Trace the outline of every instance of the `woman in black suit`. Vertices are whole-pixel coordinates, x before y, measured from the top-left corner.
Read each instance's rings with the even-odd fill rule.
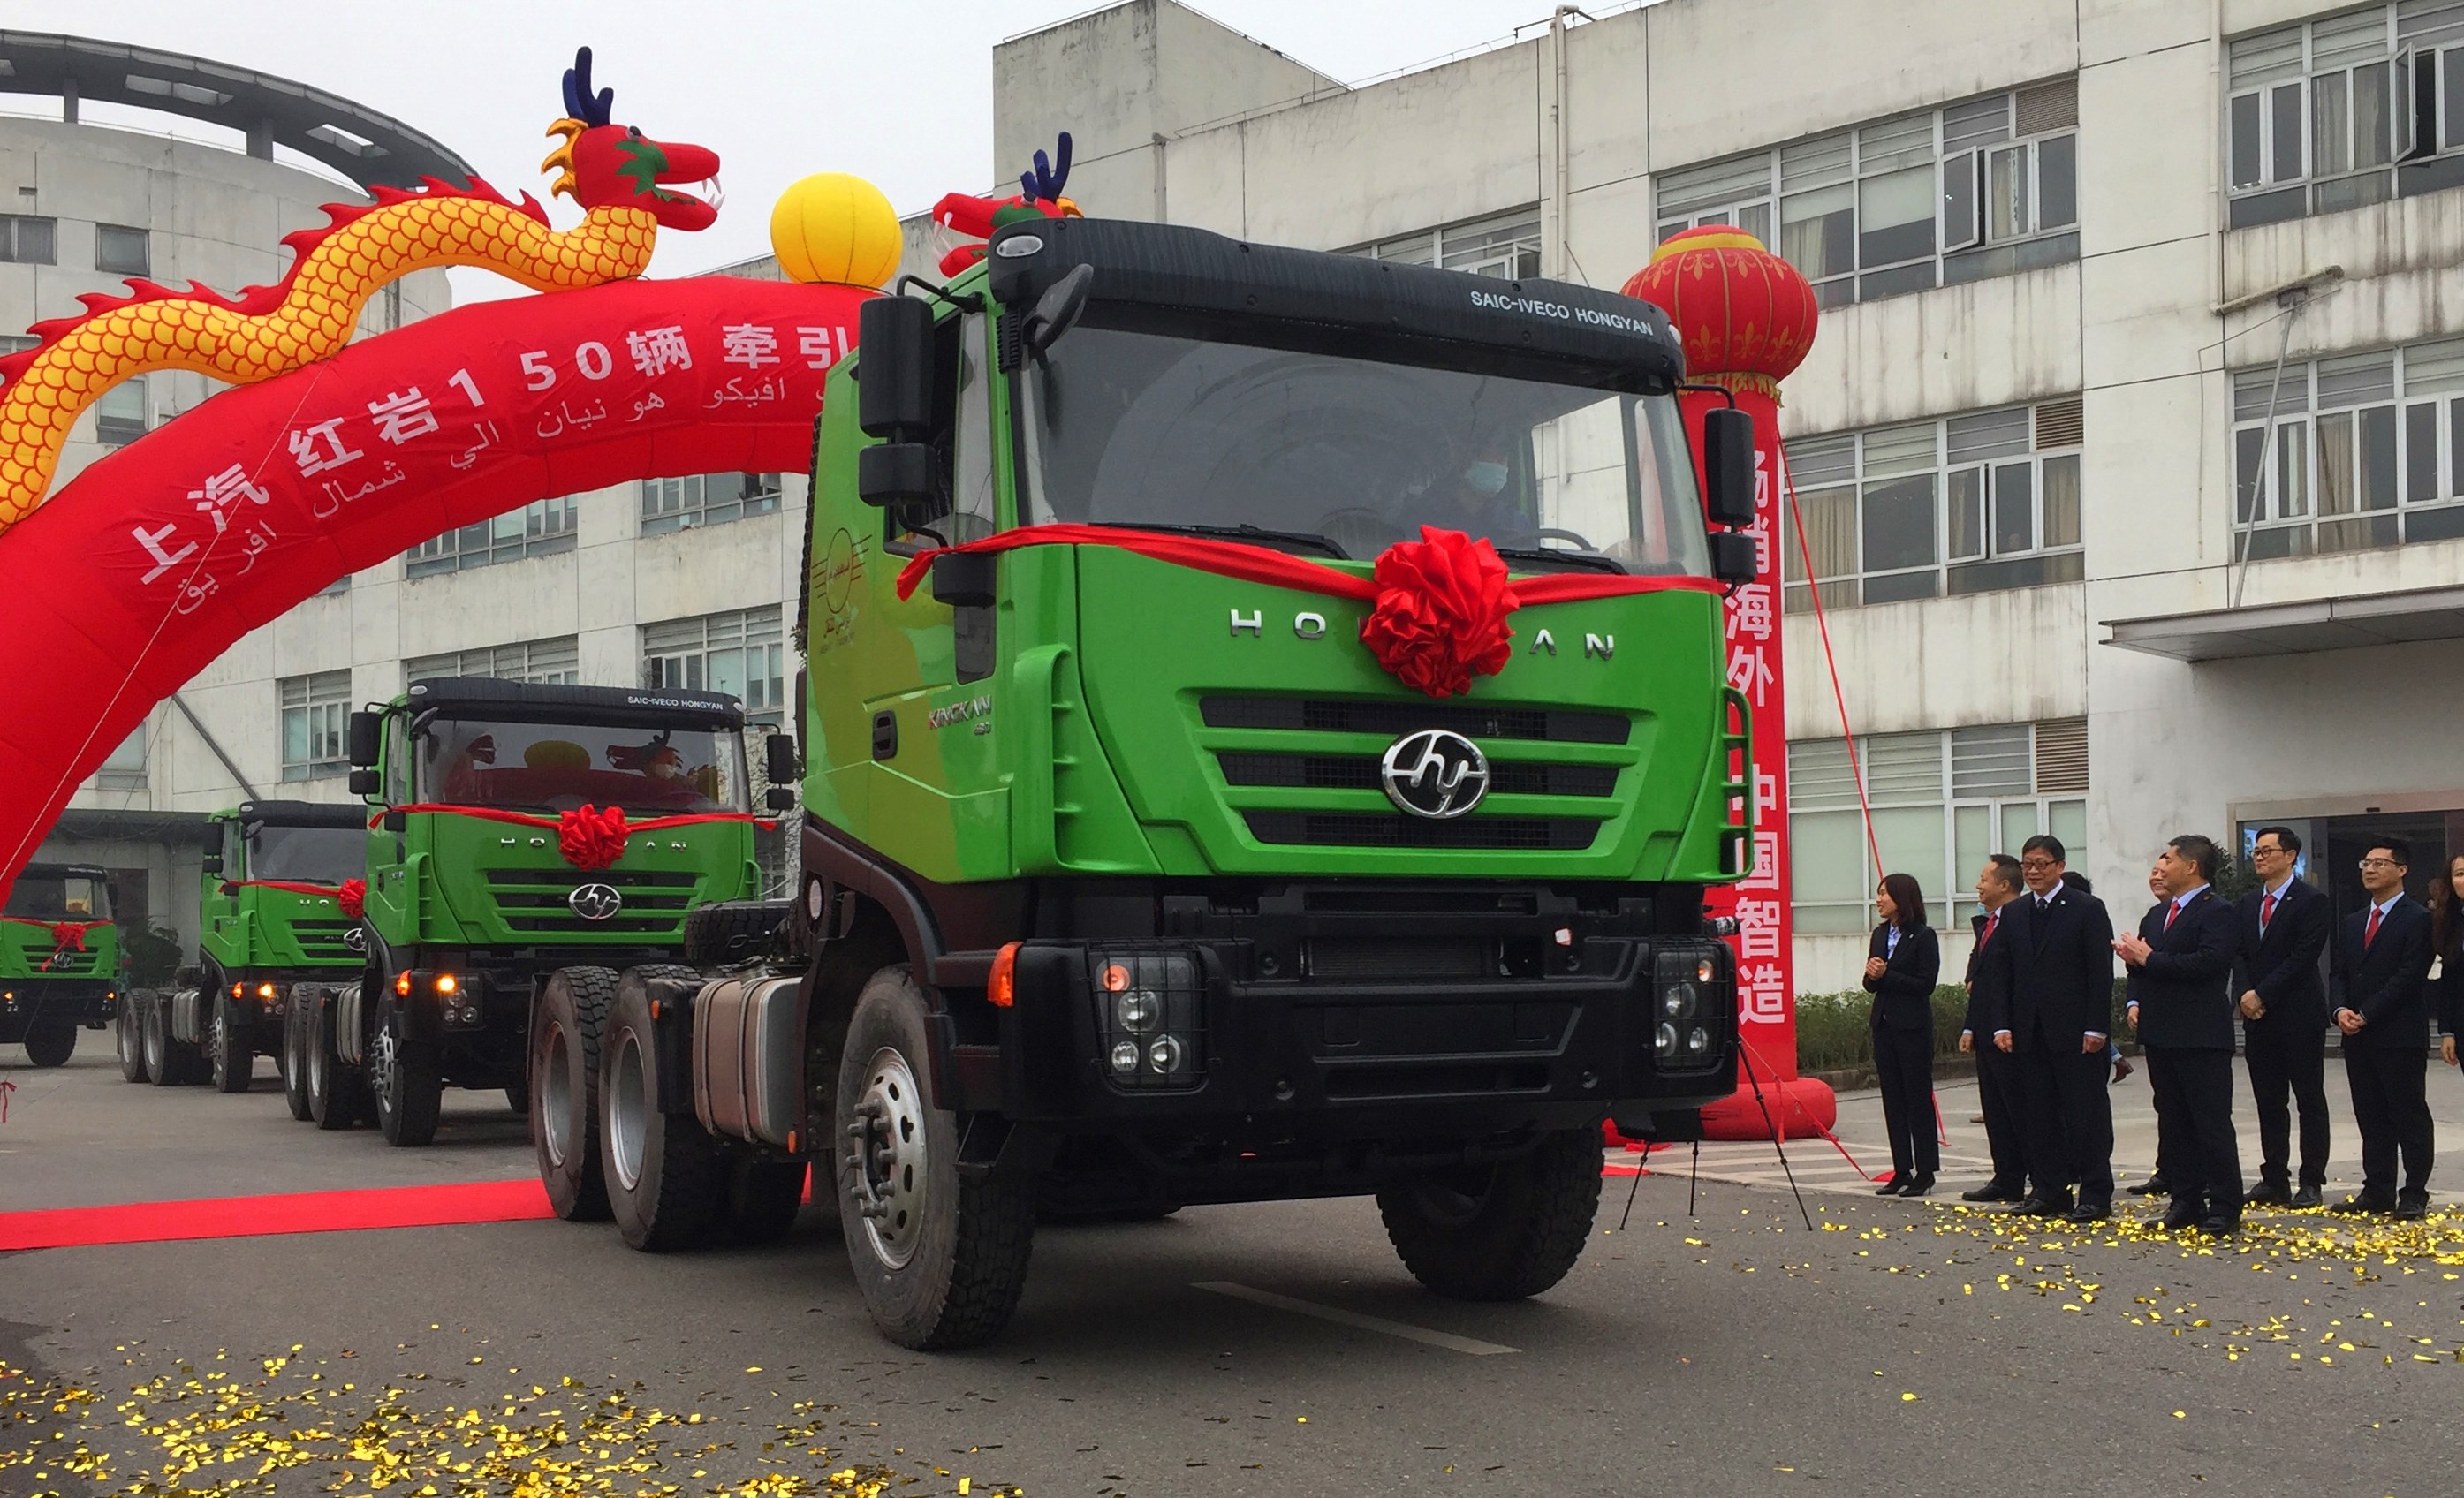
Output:
[[[1933,1022],[1931,998],[1940,974],[1940,955],[1935,934],[1926,923],[1924,898],[1916,879],[1903,872],[1885,875],[1876,896],[1881,922],[1873,933],[1863,978],[1863,989],[1873,994],[1872,1037],[1894,1167],[1893,1174],[1876,1195],[1930,1195],[1940,1163],[1932,1103]]]
[[[2458,1034],[2464,1032],[2464,854],[2454,854],[2445,861],[2444,876],[2434,881],[2427,894],[2432,919],[2432,938],[2438,975],[2431,984],[2442,1058],[2451,1068],[2458,1065]]]

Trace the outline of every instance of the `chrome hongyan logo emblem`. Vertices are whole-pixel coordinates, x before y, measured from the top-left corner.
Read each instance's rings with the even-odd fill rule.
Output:
[[[367,939],[364,928],[358,926],[350,926],[343,931],[341,940],[346,949],[354,954],[364,955],[367,949]]]
[[[604,921],[616,915],[624,906],[621,892],[606,884],[594,882],[577,886],[568,896],[568,906],[581,918],[589,921]]]
[[[1468,738],[1450,731],[1432,729],[1408,734],[1391,744],[1381,759],[1380,779],[1385,794],[1401,811],[1427,819],[1450,819],[1471,812],[1485,796],[1490,776],[1484,753]]]

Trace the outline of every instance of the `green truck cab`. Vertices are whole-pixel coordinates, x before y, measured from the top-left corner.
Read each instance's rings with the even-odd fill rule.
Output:
[[[759,892],[739,701],[716,693],[528,684],[489,678],[421,679],[383,710],[353,714],[348,730],[354,789],[366,797],[364,953],[357,981],[314,988],[293,1009],[310,1114],[321,1127],[341,1128],[371,1112],[389,1144],[420,1145],[433,1138],[443,1088],[504,1089],[517,1111],[527,1108],[525,1047],[539,986],[551,972],[569,965],[625,967],[673,961],[684,953],[689,913]],[[685,816],[699,822],[626,835],[612,866],[588,868],[567,861],[556,824],[583,807],[621,807],[631,822]]]
[[[111,877],[103,869],[79,865],[33,863],[19,876],[0,915],[0,1045],[22,1043],[33,1065],[45,1068],[62,1066],[75,1051],[77,1028],[100,1029],[113,1022],[121,994]]]
[[[566,1147],[539,1153],[563,1215],[611,1213],[636,1247],[706,1242],[742,1209],[741,1173],[809,1159],[840,1214],[849,1261],[878,1328],[906,1347],[957,1347],[994,1335],[1017,1304],[1036,1220],[1162,1214],[1185,1204],[1374,1194],[1396,1250],[1431,1290],[1479,1300],[1537,1294],[1568,1272],[1592,1230],[1607,1120],[1632,1135],[1681,1136],[1734,1085],[1735,987],[1731,952],[1705,925],[1705,887],[1746,873],[1750,846],[1747,704],[1726,686],[1721,586],[1750,575],[1751,423],[1719,416],[1703,494],[1674,395],[1683,358],[1661,313],[1619,295],[1250,244],[1174,226],[1060,218],[998,229],[982,266],[926,295],[867,303],[858,351],[832,373],[817,432],[802,634],[807,674],[799,898],[774,954],[726,970],[624,973],[604,1014],[550,1009],[570,1033],[536,1051],[535,1093],[563,1076]],[[1084,542],[936,556],[928,584],[901,597],[900,569],[921,552],[1054,522],[1242,541],[1355,577],[1424,525],[1488,538],[1514,575],[1668,579],[1616,595],[1520,608],[1507,665],[1443,700],[1406,688],[1361,645],[1366,604]]]
[[[359,805],[256,800],[212,815],[208,822],[212,845],[203,859],[200,888],[200,954],[168,994],[135,989],[121,1005],[118,1037],[122,1076],[165,1087],[207,1080],[224,1093],[249,1090],[256,1056],[275,1056],[295,1114],[301,1109],[301,1084],[283,1017],[297,985],[357,974],[365,945],[356,917],[343,910],[344,883],[362,877],[365,836],[364,814]]]

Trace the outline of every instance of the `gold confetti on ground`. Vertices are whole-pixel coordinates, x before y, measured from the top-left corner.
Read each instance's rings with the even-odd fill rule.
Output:
[[[383,1493],[398,1498],[870,1498],[930,1490],[884,1466],[853,1462],[826,1442],[831,1405],[796,1400],[791,1423],[737,1427],[743,1440],[727,1439],[717,1422],[648,1405],[626,1389],[564,1377],[549,1383],[524,1381],[492,1398],[475,1398],[477,1387],[413,1389],[426,1376],[365,1386],[296,1349],[253,1361],[228,1354],[151,1375],[135,1365],[124,1397],[36,1377],[0,1361],[0,1493],[43,1498],[165,1498],[169,1495],[264,1495],[311,1489],[353,1498]],[[973,1492],[1016,1498],[1016,1488],[984,1484]]]

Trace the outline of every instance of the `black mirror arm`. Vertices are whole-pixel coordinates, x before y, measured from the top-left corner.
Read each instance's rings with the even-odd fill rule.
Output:
[[[1707,383],[1683,383],[1676,386],[1677,391],[1691,393],[1708,393],[1720,395],[1726,401],[1727,409],[1737,409],[1737,405],[1733,391],[1724,386]]]
[[[962,312],[979,311],[984,306],[984,297],[979,293],[953,294],[944,286],[936,284],[912,274],[902,275],[891,290],[892,295],[904,296],[910,286],[917,288],[928,297],[938,300]]]

